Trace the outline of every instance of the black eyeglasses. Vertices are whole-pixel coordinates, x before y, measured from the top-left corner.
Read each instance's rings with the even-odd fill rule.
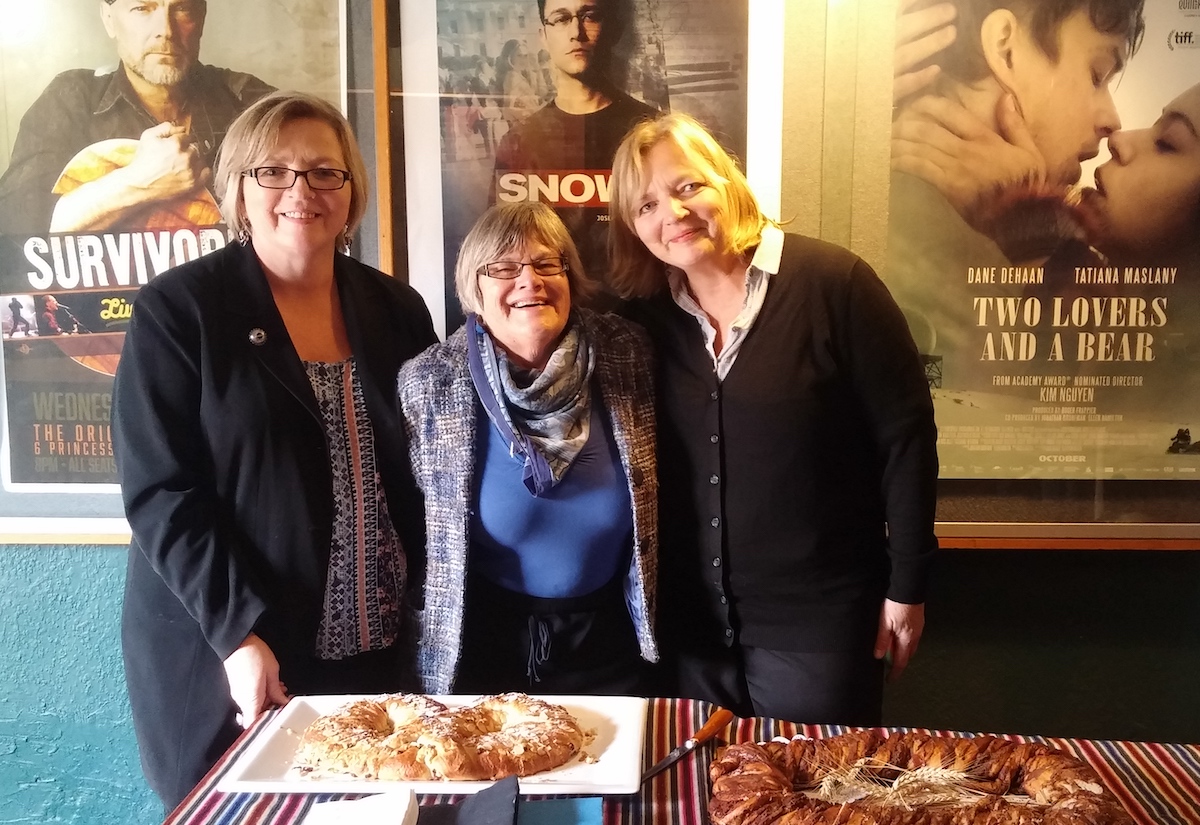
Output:
[[[245,177],[253,177],[261,187],[272,189],[289,189],[294,185],[298,177],[304,177],[309,187],[315,190],[331,191],[341,189],[352,177],[350,171],[333,168],[318,168],[306,170],[297,170],[285,167],[262,166],[250,169],[241,173]]]
[[[587,7],[574,14],[563,10],[552,13],[548,18],[542,19],[545,25],[556,28],[567,26],[575,21],[581,21],[586,28],[594,28],[603,23],[603,14],[600,9],[593,7]]]
[[[518,278],[525,266],[531,267],[536,274],[541,277],[550,277],[559,275],[568,271],[569,267],[567,260],[562,257],[549,257],[530,262],[498,261],[488,263],[478,268],[477,274],[504,280],[510,280]]]

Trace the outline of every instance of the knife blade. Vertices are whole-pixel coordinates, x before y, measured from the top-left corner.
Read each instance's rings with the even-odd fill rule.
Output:
[[[643,773],[641,781],[643,783],[669,768],[700,745],[711,739],[720,731],[734,718],[734,714],[729,710],[718,707],[694,736],[690,738],[674,749],[665,757]]]

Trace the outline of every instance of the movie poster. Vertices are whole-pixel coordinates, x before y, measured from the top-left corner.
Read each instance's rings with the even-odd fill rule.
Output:
[[[20,36],[5,37],[0,72],[0,99],[8,118],[0,123],[0,323],[3,336],[4,413],[1,470],[5,489],[82,491],[117,482],[109,427],[112,381],[138,289],[164,270],[225,246],[228,239],[210,186],[213,161],[229,123],[248,105],[278,86],[309,91],[343,105],[342,45],[344,24],[337,0],[232,5],[194,0],[71,2],[31,4],[23,10]]]
[[[1177,0],[1149,0],[1145,6],[1145,30],[1132,57],[1126,54],[1135,27],[1101,33],[1082,10],[1061,22],[1054,56],[1030,37],[1010,43],[970,35],[989,31],[973,0],[955,0],[955,21],[921,0],[900,0],[896,79],[887,259],[882,274],[905,314],[924,360],[936,410],[942,478],[995,479],[1194,479],[1200,477],[1200,104],[1200,10]]]
[[[453,290],[453,267],[459,246],[475,220],[491,203],[536,200],[551,204],[567,224],[591,276],[603,282],[607,274],[607,210],[611,159],[620,140],[634,122],[664,111],[682,111],[701,119],[739,158],[746,158],[748,1],[713,3],[700,0],[547,0],[541,13],[537,0],[437,0],[438,76],[447,332],[462,321]]]

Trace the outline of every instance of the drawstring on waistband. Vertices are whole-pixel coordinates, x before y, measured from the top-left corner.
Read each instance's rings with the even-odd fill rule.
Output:
[[[549,661],[551,648],[550,630],[547,624],[541,619],[531,614],[528,618],[528,626],[530,641],[527,665],[527,676],[533,683],[541,681],[537,668]]]

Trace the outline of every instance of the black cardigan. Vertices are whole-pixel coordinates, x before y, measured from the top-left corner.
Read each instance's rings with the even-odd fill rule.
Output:
[[[779,273],[771,278],[764,304],[724,382],[718,381],[698,324],[664,292],[629,309],[655,339],[660,377],[660,615],[665,647],[693,648],[734,643],[790,651],[846,650],[872,644],[883,597],[910,604],[924,602],[928,564],[936,547],[933,526],[938,463],[932,403],[921,363],[903,317],[883,284],[863,261],[839,247],[801,236],[787,235]]]

